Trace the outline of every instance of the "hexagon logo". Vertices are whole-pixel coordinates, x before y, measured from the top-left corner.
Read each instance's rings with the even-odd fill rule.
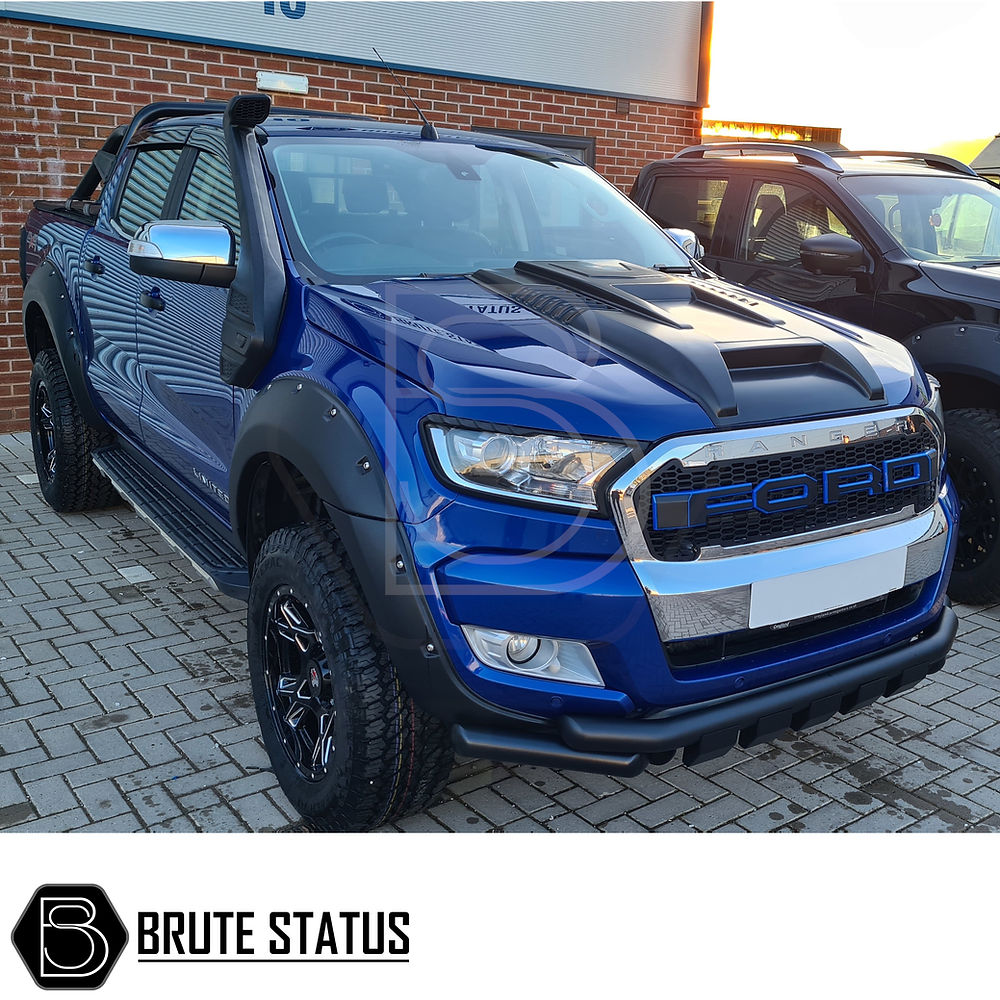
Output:
[[[41,989],[96,989],[102,986],[129,941],[127,931],[103,889],[95,885],[42,885],[35,893],[12,931],[12,942],[35,982]]]

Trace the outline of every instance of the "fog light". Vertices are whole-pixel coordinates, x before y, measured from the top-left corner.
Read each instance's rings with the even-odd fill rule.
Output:
[[[531,660],[539,651],[541,647],[540,638],[523,635],[516,635],[508,640],[506,648],[506,656],[513,664],[524,664]]]
[[[461,626],[477,659],[486,666],[521,675],[603,687],[604,683],[588,647],[583,643],[567,640],[560,640],[473,626]]]

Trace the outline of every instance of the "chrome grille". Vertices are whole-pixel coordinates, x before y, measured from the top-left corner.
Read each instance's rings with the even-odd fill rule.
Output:
[[[932,506],[939,490],[941,442],[940,431],[925,411],[914,408],[873,415],[685,437],[662,442],[611,487],[612,507],[630,560],[683,561],[724,558],[728,549],[742,551],[761,543],[769,547],[796,544],[801,536],[822,537],[854,523],[871,526],[919,514]],[[706,525],[656,531],[652,527],[652,496],[661,493],[679,493],[804,474],[821,480],[824,470],[872,464],[923,452],[933,453],[933,482],[870,497],[862,492],[847,495],[837,504],[819,504],[767,515],[755,510],[713,516]]]
[[[937,441],[928,426],[915,433],[901,433],[860,442],[738,460],[714,462],[699,468],[687,468],[677,459],[664,465],[635,493],[636,512],[652,556],[663,561],[683,561],[697,558],[703,549],[714,546],[730,547],[797,535],[893,514],[911,507],[917,514],[931,507],[938,490],[937,481],[871,496],[863,492],[850,493],[834,505],[818,503],[777,513],[763,513],[755,509],[710,517],[707,524],[678,529],[655,530],[653,524],[651,497],[660,493],[675,493],[727,487],[798,475],[808,475],[820,482],[825,471],[863,465],[880,466],[885,461],[927,451],[937,452]]]

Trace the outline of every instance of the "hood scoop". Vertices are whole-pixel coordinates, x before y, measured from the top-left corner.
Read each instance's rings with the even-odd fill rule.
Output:
[[[809,333],[801,334],[789,329],[778,309],[726,286],[690,276],[672,274],[616,261],[582,262],[519,262],[513,269],[477,271],[471,278],[479,284],[567,328],[658,377],[698,402],[718,425],[771,421],[794,417],[875,407],[885,400],[885,388],[862,350],[845,335],[835,333],[818,323],[802,319]]]
[[[639,269],[623,264],[618,266],[627,269],[624,273],[616,272],[614,265],[603,264],[587,265],[554,264],[545,262],[518,262],[514,268],[514,273],[528,282],[550,282],[560,287],[595,299],[607,308],[622,309],[666,324],[677,329],[691,329],[690,324],[677,321],[656,304],[656,291],[667,293],[660,301],[690,300],[690,290],[685,286],[669,280],[657,282],[650,290],[654,293],[644,297],[615,282],[615,278],[630,278],[636,270],[656,274],[660,279],[668,277],[660,272],[649,272],[646,268]],[[677,297],[671,296],[670,292],[677,292]],[[646,290],[637,286],[636,291]]]

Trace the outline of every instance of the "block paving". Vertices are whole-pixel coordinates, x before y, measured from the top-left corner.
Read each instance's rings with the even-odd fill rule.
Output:
[[[125,506],[99,513],[64,516],[52,512],[39,497],[27,434],[0,435],[0,829],[7,831],[300,831],[304,827],[278,787],[258,735],[245,658],[245,606],[214,591],[157,533]],[[993,831],[1000,825],[1000,606],[960,609],[960,636],[944,669],[912,690],[803,734],[795,734],[691,768],[675,761],[628,779],[468,760],[460,762],[439,802],[384,831],[492,832]]]

